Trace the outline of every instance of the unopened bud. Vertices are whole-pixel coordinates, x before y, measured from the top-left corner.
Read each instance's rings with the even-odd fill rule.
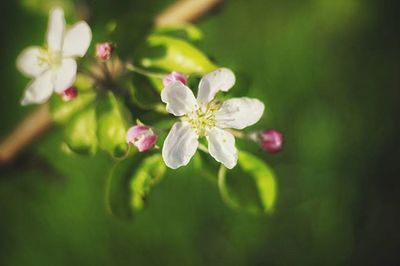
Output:
[[[138,148],[139,152],[144,152],[150,150],[155,145],[157,138],[157,136],[150,127],[143,125],[137,125],[132,127],[127,131],[126,138],[126,142],[129,144],[133,145]]]
[[[179,72],[174,71],[164,77],[163,79],[163,83],[164,87],[168,86],[170,84],[175,81],[179,81],[183,83],[185,86],[187,83],[187,77],[183,74]]]
[[[97,43],[96,46],[96,57],[103,60],[108,60],[111,56],[114,49],[114,47],[111,43],[107,42],[103,42],[105,43]]]
[[[69,88],[63,91],[61,94],[62,99],[67,102],[72,100],[76,98],[78,94],[78,92],[76,88],[72,86],[72,87]]]
[[[259,138],[260,136],[260,141],[261,147],[265,150],[270,153],[277,153],[281,151],[283,147],[284,138],[283,134],[279,131],[272,129],[268,129],[270,130],[265,130],[260,133]]]

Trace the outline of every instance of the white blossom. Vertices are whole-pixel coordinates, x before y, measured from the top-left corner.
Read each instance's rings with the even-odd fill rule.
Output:
[[[170,113],[181,118],[181,121],[174,124],[167,137],[164,143],[162,151],[162,155],[165,162],[168,167],[175,169],[181,166],[187,165],[195,153],[199,145],[199,137],[206,137],[208,144],[208,150],[210,155],[217,161],[221,163],[230,169],[236,165],[238,156],[235,146],[235,137],[226,129],[241,129],[254,124],[260,119],[264,111],[264,104],[258,100],[245,97],[239,98],[233,98],[221,103],[213,100],[218,91],[227,91],[235,84],[235,76],[231,70],[224,68],[220,68],[204,76],[201,80],[199,85],[197,99],[195,97],[192,91],[180,81],[176,81],[163,88],[161,95],[161,99],[166,105],[166,110]]]
[[[73,85],[75,81],[77,69],[75,58],[84,56],[90,44],[92,37],[91,29],[86,22],[81,21],[66,29],[64,14],[62,8],[53,8],[50,12],[46,41],[47,45],[44,47],[32,46],[27,48],[21,52],[17,59],[17,67],[23,74],[34,79],[27,87],[23,98],[20,104],[25,105],[33,103],[42,103],[48,100],[53,92],[61,93],[66,89]]]

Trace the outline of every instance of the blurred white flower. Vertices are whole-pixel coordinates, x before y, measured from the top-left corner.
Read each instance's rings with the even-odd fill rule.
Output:
[[[66,30],[64,14],[62,8],[56,8],[51,10],[49,20],[46,40],[48,45],[44,48],[36,46],[32,46],[24,49],[17,59],[17,68],[24,74],[34,79],[28,86],[21,102],[22,106],[33,103],[43,103],[48,100],[53,91],[60,93],[72,86],[76,78],[77,66],[75,58],[84,56],[90,44],[92,37],[91,29],[86,22],[82,21],[75,24]]]
[[[187,165],[195,153],[199,145],[198,137],[206,137],[208,144],[208,150],[211,156],[217,161],[223,164],[230,169],[236,165],[238,156],[235,146],[235,138],[229,131],[225,130],[230,128],[237,129],[241,129],[254,124],[260,119],[264,111],[264,104],[258,100],[245,97],[229,99],[221,104],[213,100],[218,91],[227,91],[235,84],[235,77],[232,71],[225,68],[220,68],[204,76],[201,80],[199,86],[197,100],[192,91],[180,81],[175,81],[164,88],[161,93],[161,99],[166,104],[166,108],[168,112],[176,116],[181,117],[181,122],[176,122],[170,131],[163,145],[162,155],[165,162],[168,167],[175,169],[181,166]]]

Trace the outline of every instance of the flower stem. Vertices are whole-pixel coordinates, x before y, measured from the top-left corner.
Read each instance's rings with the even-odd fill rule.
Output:
[[[159,74],[147,71],[147,70],[139,68],[139,67],[132,65],[134,64],[128,63],[126,65],[126,69],[137,73],[145,76],[157,78],[162,79],[166,74]]]
[[[105,61],[101,62],[101,64],[103,68],[104,73],[107,81],[112,81],[112,76],[107,63],[108,62]]]
[[[208,154],[209,153],[207,147],[204,145],[200,143],[199,142],[198,149]]]

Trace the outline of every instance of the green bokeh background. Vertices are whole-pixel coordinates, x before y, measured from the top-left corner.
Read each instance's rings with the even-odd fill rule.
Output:
[[[270,216],[259,216],[230,209],[222,202],[216,185],[187,168],[171,171],[151,193],[148,207],[131,222],[117,220],[106,211],[104,195],[107,176],[112,164],[108,156],[101,153],[91,158],[74,155],[68,157],[62,150],[60,128],[54,128],[36,142],[13,164],[0,168],[0,265],[10,266],[51,265],[315,265],[400,265],[396,255],[400,246],[399,221],[399,165],[398,116],[400,107],[398,5],[396,1],[340,0],[237,0],[227,1],[197,23],[205,35],[199,46],[220,65],[235,69],[242,85],[234,88],[237,94],[260,98],[266,105],[266,115],[254,128],[278,128],[286,134],[286,146],[284,152],[273,156],[262,153],[255,146],[248,148],[267,161],[274,169],[277,176],[278,194],[275,210]],[[1,1],[2,18],[1,29],[1,85],[0,107],[1,119],[0,136],[5,136],[33,107],[20,107],[19,101],[27,81],[15,70],[15,58],[26,45],[42,43],[47,20],[46,12],[31,7],[36,5],[46,10],[45,0],[21,0],[17,1]],[[154,16],[173,1],[120,1],[86,0],[86,4],[92,10],[91,23],[96,40],[96,28],[103,28],[109,19],[126,18],[128,27],[123,28],[124,35],[119,37],[129,46],[143,37]]]

